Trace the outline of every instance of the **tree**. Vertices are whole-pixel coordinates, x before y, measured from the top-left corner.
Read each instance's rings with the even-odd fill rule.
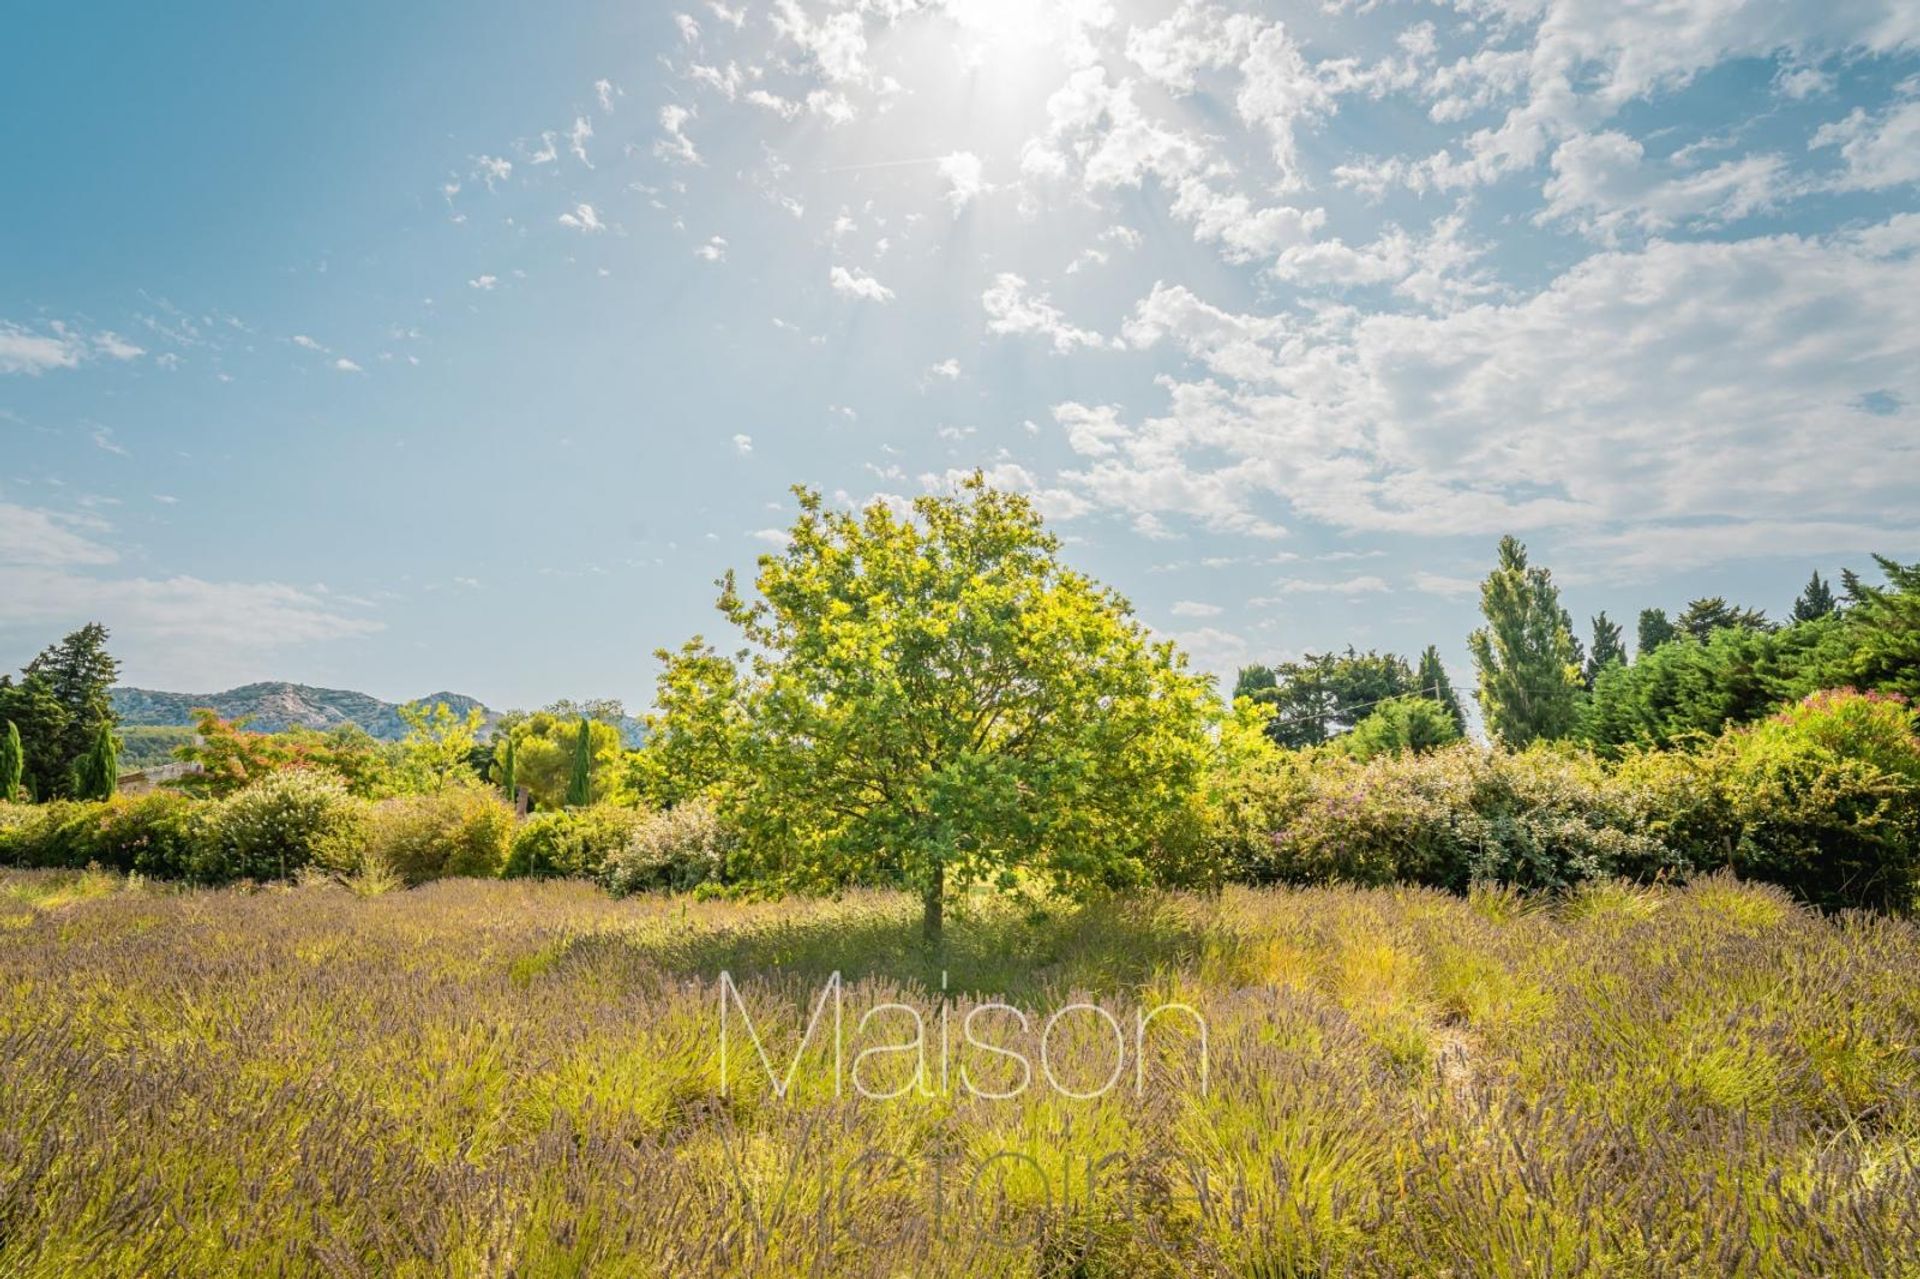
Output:
[[[502,761],[500,767],[500,782],[508,803],[518,805],[519,799],[516,769],[516,745],[512,735],[507,735],[502,750]]]
[[[409,730],[399,747],[399,769],[406,786],[419,793],[438,793],[450,785],[476,781],[471,761],[486,714],[477,707],[470,707],[464,716],[456,715],[445,702],[437,702],[430,708],[419,702],[397,708]]]
[[[541,810],[565,808],[572,783],[580,720],[543,710],[530,713],[517,711],[505,714],[496,722],[491,741],[489,777],[504,787],[507,752],[511,747],[515,785],[526,788],[533,806]],[[625,803],[633,798],[624,744],[617,726],[590,719],[589,803]]]
[[[351,794],[364,798],[380,798],[394,790],[393,756],[399,749],[377,741],[355,724],[345,723],[323,732],[298,726],[279,733],[248,732],[246,717],[228,722],[210,708],[195,708],[193,739],[172,749],[174,759],[200,767],[169,784],[174,788],[206,797],[226,796],[282,771],[301,770],[320,774],[342,783]]]
[[[725,782],[735,745],[739,741],[744,713],[737,663],[717,654],[696,635],[676,654],[662,648],[655,655],[662,665],[656,688],[656,711],[647,715],[645,745],[634,757],[634,788],[653,806],[667,810],[690,800],[711,796]]]
[[[1515,748],[1568,735],[1576,726],[1579,693],[1583,685],[1569,619],[1547,569],[1528,567],[1526,547],[1510,535],[1499,543],[1499,564],[1482,585],[1482,611],[1488,624],[1468,637],[1478,676],[1478,698],[1489,733],[1498,741]]]
[[[1442,662],[1436,646],[1430,644],[1421,654],[1415,676],[1415,691],[1421,696],[1437,702],[1448,714],[1454,725],[1456,736],[1464,737],[1467,730],[1467,722],[1463,706]]]
[[[1416,692],[1415,677],[1404,658],[1391,653],[1359,652],[1350,646],[1344,653],[1305,654],[1301,661],[1242,669],[1236,682],[1235,697],[1245,696],[1273,711],[1267,729],[1276,744],[1288,747],[1315,746],[1351,729],[1374,706],[1388,698]]]
[[[0,802],[18,802],[21,797],[21,781],[24,770],[24,751],[18,728],[11,720],[6,720],[4,735],[0,735]]]
[[[23,743],[23,788],[34,799],[47,800],[64,794],[71,778],[73,759],[60,753],[69,737],[72,716],[53,691],[52,684],[45,674],[28,674],[17,685],[8,677],[0,677],[0,716],[16,725]]]
[[[1383,754],[1424,753],[1458,740],[1461,735],[1446,707],[1431,698],[1419,695],[1407,695],[1388,699],[1379,705],[1349,733],[1340,739],[1340,745],[1356,758],[1364,761]]]
[[[567,807],[586,807],[591,801],[591,721],[583,716],[578,722],[578,730],[573,751],[571,772],[566,799]]]
[[[1642,658],[1678,637],[1678,632],[1663,609],[1649,608],[1641,611],[1638,618],[1636,652]]]
[[[948,900],[976,885],[1074,894],[1147,881],[1196,820],[1218,700],[1169,643],[1154,643],[1119,596],[1059,563],[1059,546],[1025,496],[993,490],[977,472],[953,495],[916,498],[910,516],[878,502],[860,513],[828,511],[817,492],[796,488],[801,511],[783,551],[760,557],[756,603],[745,599],[729,573],[718,605],[754,647],[736,677],[737,706],[720,715],[704,695],[683,699],[698,715],[663,707],[659,725],[667,735],[716,736],[728,759],[718,793],[723,814],[741,834],[739,865],[748,877],[784,887],[896,882],[919,892],[928,944],[938,945]],[[713,672],[668,672],[670,687],[724,688]],[[710,651],[691,646],[669,664],[713,661]]]
[[[1852,605],[1845,613],[1845,630],[1851,650],[1845,658],[1844,672],[1849,681],[1859,687],[1899,693],[1911,699],[1920,699],[1920,563],[1904,564],[1876,554],[1874,558],[1887,580],[1884,587],[1870,587],[1849,571],[1845,576]]]
[[[92,742],[76,766],[72,789],[76,798],[87,800],[103,800],[111,798],[117,789],[118,777],[118,746],[110,722],[103,720],[98,723]]]
[[[1627,658],[1621,627],[1611,621],[1604,610],[1591,619],[1592,631],[1592,646],[1587,656],[1584,682],[1589,690],[1593,687],[1600,672],[1612,664],[1626,664]]]
[[[1795,623],[1813,621],[1833,614],[1837,607],[1836,599],[1828,583],[1815,571],[1792,607],[1791,618]]]
[[[1708,597],[1691,601],[1676,623],[1678,631],[1687,635],[1699,642],[1704,642],[1714,632],[1721,629],[1736,628],[1762,631],[1771,629],[1763,611],[1741,608],[1731,605],[1722,597]]]

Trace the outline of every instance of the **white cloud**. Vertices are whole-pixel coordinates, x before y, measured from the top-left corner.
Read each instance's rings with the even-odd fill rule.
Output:
[[[775,0],[771,21],[776,33],[792,42],[815,63],[826,78],[835,82],[849,82],[864,79],[868,73],[866,58],[868,49],[862,13],[858,9],[833,13],[818,22],[813,21],[796,0]]]
[[[295,345],[307,350],[318,352],[324,352],[328,349],[306,334],[295,334],[291,340]]]
[[[735,434],[732,438],[732,445],[735,453],[743,457],[751,455],[753,451],[753,442],[750,435],[742,434]]]
[[[655,155],[673,162],[688,165],[697,165],[703,163],[694,141],[685,133],[685,127],[695,116],[694,110],[677,104],[669,104],[661,108],[658,119],[665,136],[655,142]]]
[[[592,167],[585,147],[586,141],[594,135],[591,120],[584,116],[576,117],[568,133],[569,150],[582,164]]]
[[[1064,354],[1078,347],[1099,347],[1107,345],[1107,339],[1098,333],[1072,326],[1046,295],[1028,295],[1026,279],[1014,273],[1000,273],[982,296],[982,305],[988,317],[988,328],[991,333],[1012,335],[1035,334],[1048,338],[1056,352]]]
[[[868,273],[858,268],[850,269],[835,264],[830,271],[829,280],[834,291],[844,296],[862,300],[882,303],[890,301],[895,297],[894,292]]]
[[[335,360],[333,367],[338,371],[344,373],[360,373],[364,371],[361,366],[350,359],[344,357],[340,357]]]
[[[1196,86],[1195,73],[1201,70],[1229,66],[1243,58],[1259,26],[1258,19],[1246,14],[1228,13],[1210,4],[1184,0],[1173,14],[1155,26],[1130,28],[1125,44],[1126,57],[1156,82],[1176,93],[1191,93]]]
[[[31,376],[54,370],[75,368],[96,356],[122,361],[132,360],[146,354],[146,350],[109,331],[88,335],[60,321],[53,322],[45,332],[38,332],[0,319],[0,374],[25,374]]]
[[[1193,223],[1195,241],[1220,243],[1222,256],[1234,264],[1276,258],[1289,250],[1310,243],[1327,218],[1323,210],[1276,206],[1256,208],[1244,194],[1218,194],[1204,178],[1189,178],[1181,181],[1172,210],[1175,217]]]
[[[584,202],[576,205],[573,211],[559,215],[558,222],[562,225],[586,233],[596,233],[606,229],[598,213],[592,205]]]
[[[1225,611],[1221,606],[1207,603],[1183,600],[1172,604],[1170,611],[1173,616],[1187,618],[1202,618],[1218,616]]]
[[[1243,82],[1234,102],[1241,119],[1266,131],[1283,186],[1301,185],[1296,148],[1296,127],[1334,109],[1334,95],[1330,86],[1306,60],[1281,23],[1274,23],[1255,35],[1240,67]]]
[[[1770,207],[1783,192],[1785,162],[1779,155],[1746,155],[1700,172],[1667,173],[1647,161],[1642,143],[1620,132],[1576,135],[1560,145],[1550,160],[1555,175],[1543,188],[1547,203],[1540,218],[1566,218],[1609,238],[1625,227],[1657,232],[1698,219],[1713,223],[1736,219]]]
[[[980,194],[990,189],[983,180],[981,159],[970,152],[956,152],[943,157],[938,164],[938,175],[949,185],[945,198],[957,215]]]
[[[1251,597],[1248,602],[1255,606],[1268,606],[1287,596],[1301,594],[1329,594],[1349,597],[1387,592],[1391,587],[1381,578],[1371,574],[1333,581],[1318,581],[1294,578],[1282,578],[1275,581],[1270,588],[1273,592],[1272,596]]]
[[[715,235],[707,242],[694,250],[696,256],[710,262],[720,262],[725,260],[728,243],[724,237]]]
[[[617,90],[610,80],[603,78],[595,82],[594,87],[597,99],[603,112],[611,113],[614,109]]]
[[[493,291],[497,286],[499,278],[490,274],[483,274],[468,281],[470,287],[480,291]]]
[[[1920,181],[1920,96],[1895,105],[1883,113],[1871,116],[1857,107],[1846,119],[1820,128],[1810,143],[1815,148],[1838,147],[1845,169],[1835,185],[1842,189],[1879,190]]]
[[[115,562],[119,556],[111,548],[89,537],[85,533],[104,531],[104,525],[94,518],[61,515],[47,510],[0,502],[0,565],[51,567],[75,565],[101,565]]]
[[[948,380],[957,380],[961,375],[961,366],[958,358],[950,358],[928,367],[928,375]]]

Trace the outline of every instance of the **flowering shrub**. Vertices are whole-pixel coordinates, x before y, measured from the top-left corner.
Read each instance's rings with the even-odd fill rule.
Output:
[[[1733,867],[1743,875],[1780,882],[1808,900],[1827,907],[1862,906],[1902,910],[1914,904],[1916,843],[1920,843],[1920,735],[1913,710],[1899,696],[1839,690],[1817,693],[1773,717],[1719,738],[1710,754],[1717,788],[1729,820]]]
[[[597,879],[604,873],[607,861],[624,850],[645,816],[638,811],[609,805],[596,805],[585,808],[538,813],[521,826],[515,835],[503,874],[509,877],[583,876]]]
[[[184,797],[166,792],[133,797],[119,797],[106,801],[58,801],[42,805],[0,805],[0,865],[77,869],[96,864],[104,868],[156,877],[178,877],[188,872],[197,829],[195,804]]]
[[[273,774],[207,808],[202,836],[197,842],[192,869],[193,877],[210,883],[239,879],[285,879],[309,865],[331,871],[351,871],[359,865],[367,831],[366,803],[351,796],[339,782],[302,769]]]
[[[707,801],[697,799],[645,817],[635,828],[626,845],[607,860],[603,874],[608,888],[621,895],[654,890],[689,891],[704,883],[719,882],[735,840]]]
[[[367,861],[388,869],[409,886],[448,876],[494,877],[502,873],[514,835],[514,812],[493,789],[455,784],[437,794],[402,797],[383,801],[373,809],[367,848]]]

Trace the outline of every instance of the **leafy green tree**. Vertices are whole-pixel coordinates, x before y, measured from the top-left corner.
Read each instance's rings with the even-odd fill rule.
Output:
[[[506,755],[510,743],[514,755],[514,783],[527,789],[535,810],[559,809],[567,806],[580,724],[579,717],[563,718],[547,710],[534,712],[509,712],[496,723],[492,737],[490,777],[504,786]],[[622,804],[632,801],[626,750],[617,726],[590,719],[590,804]]]
[[[1663,609],[1649,608],[1641,611],[1638,617],[1636,651],[1637,655],[1643,658],[1678,637],[1679,632]]]
[[[705,698],[688,698],[700,717],[684,724],[665,708],[666,733],[714,734],[730,756],[719,794],[723,815],[740,833],[739,865],[750,879],[786,886],[895,881],[921,894],[926,938],[937,945],[948,901],[976,885],[1073,893],[1146,881],[1195,823],[1217,698],[1168,643],[1153,643],[1122,598],[1059,563],[1059,545],[1026,497],[993,489],[976,473],[954,496],[917,498],[910,517],[878,502],[859,513],[828,511],[817,492],[795,489],[801,510],[784,551],[760,557],[756,602],[748,602],[728,575],[719,606],[753,646],[738,680],[739,711],[716,717]]]
[[[1526,547],[1510,535],[1499,543],[1499,564],[1482,585],[1482,611],[1487,623],[1468,637],[1479,680],[1478,699],[1490,735],[1512,748],[1567,736],[1576,727],[1582,683],[1570,621],[1547,569],[1528,566]]]
[[[400,744],[398,753],[400,778],[411,791],[426,794],[439,793],[451,785],[468,784],[476,780],[471,761],[486,714],[477,707],[470,707],[464,716],[456,714],[444,701],[430,707],[418,702],[397,708],[409,731]]]
[[[1693,600],[1677,621],[1677,630],[1700,642],[1705,642],[1715,631],[1733,628],[1763,631],[1771,628],[1763,612],[1730,605],[1724,598],[1716,596]]]
[[[50,680],[43,674],[28,674],[17,684],[9,677],[0,676],[0,717],[15,724],[23,742],[23,788],[34,799],[46,800],[61,797],[70,781],[73,761],[60,753],[70,734],[72,715],[55,694]]]
[[[1415,675],[1415,691],[1421,696],[1439,703],[1447,712],[1454,725],[1457,736],[1464,737],[1467,730],[1467,720],[1460,697],[1452,685],[1436,646],[1430,644],[1421,655]]]
[[[500,782],[508,803],[517,805],[519,799],[516,766],[516,744],[512,736],[508,734],[501,749]]]
[[[1419,754],[1459,740],[1461,735],[1446,707],[1433,699],[1418,695],[1407,695],[1388,699],[1377,706],[1350,732],[1340,739],[1340,747],[1362,761],[1382,755]]]
[[[73,788],[74,797],[85,800],[102,800],[111,798],[117,789],[118,775],[118,745],[110,723],[104,720],[98,722],[93,740],[76,767]]]
[[[1320,744],[1352,728],[1371,708],[1385,699],[1416,692],[1415,676],[1403,657],[1391,653],[1359,652],[1350,646],[1344,653],[1305,654],[1300,661],[1242,669],[1236,682],[1235,697],[1245,696],[1274,712],[1267,722],[1269,734],[1278,745],[1295,748]]]
[[[635,788],[651,805],[665,810],[698,798],[713,796],[728,778],[730,762],[742,734],[744,707],[737,663],[716,653],[697,635],[676,653],[663,649],[654,654],[663,665],[656,686],[655,711],[646,716],[645,747],[634,755]]]
[[[1794,604],[1790,615],[1794,622],[1808,622],[1829,616],[1836,611],[1837,602],[1829,584],[1815,571]]]
[[[591,801],[591,756],[592,752],[591,721],[583,716],[578,722],[578,729],[573,751],[570,777],[566,799],[567,807],[586,807]]]
[[[1592,619],[1592,646],[1587,656],[1585,668],[1585,683],[1590,690],[1593,686],[1600,672],[1613,664],[1626,664],[1627,658],[1621,627],[1609,619],[1603,611]]]
[[[4,736],[0,736],[0,802],[18,802],[21,797],[21,783],[24,770],[24,750],[18,728],[11,720],[6,720]]]

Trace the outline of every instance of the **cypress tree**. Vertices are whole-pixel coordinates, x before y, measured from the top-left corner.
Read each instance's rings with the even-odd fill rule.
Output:
[[[76,797],[85,800],[103,800],[111,798],[117,789],[118,771],[118,746],[109,723],[103,721],[98,724],[90,746],[76,766],[74,788]]]
[[[21,781],[24,770],[24,752],[17,726],[10,720],[6,720],[4,735],[0,735],[0,802],[18,802],[21,796]]]
[[[590,754],[591,750],[590,721],[583,717],[579,723],[566,802],[570,807],[585,807],[591,802],[590,779]]]
[[[518,793],[516,769],[516,747],[515,740],[509,731],[505,742],[502,772],[502,785],[509,803],[518,806]]]

